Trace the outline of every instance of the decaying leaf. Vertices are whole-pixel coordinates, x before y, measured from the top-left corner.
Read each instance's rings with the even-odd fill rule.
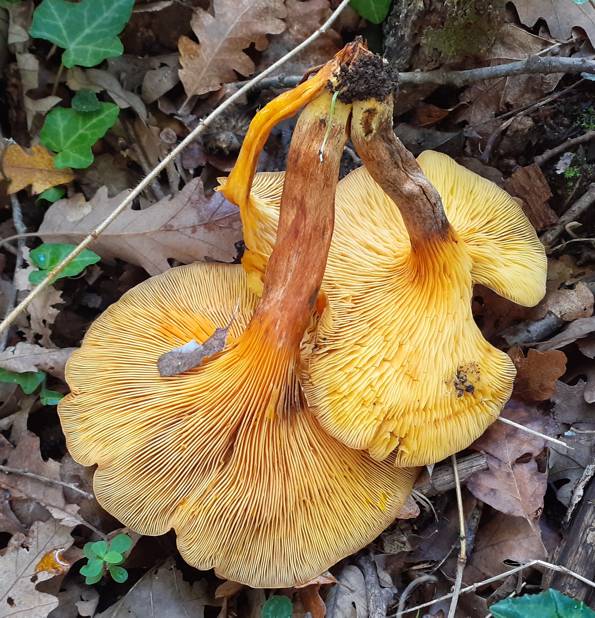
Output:
[[[589,335],[595,331],[595,317],[586,317],[577,319],[570,323],[562,332],[548,340],[536,346],[538,350],[543,351],[561,348]]]
[[[233,261],[237,253],[235,244],[241,240],[241,226],[237,208],[217,193],[208,198],[204,195],[201,180],[196,177],[174,196],[167,197],[144,210],[134,210],[130,207],[122,213],[92,245],[92,249],[104,259],[118,258],[145,268],[152,275],[165,271],[170,267],[167,259],[174,259],[185,264],[198,260]],[[85,208],[81,208],[80,199],[73,208],[72,199],[56,201],[48,210],[39,231],[42,239],[46,233],[52,242],[79,242],[109,215],[124,198],[125,192],[113,198],[107,198],[107,188],[99,190]]]
[[[260,52],[265,49],[268,43],[266,35],[282,33],[285,28],[286,11],[283,0],[213,0],[212,14],[200,8],[196,8],[190,25],[199,40],[199,44],[185,36],[181,36],[178,43],[182,68],[179,74],[188,97],[204,94],[219,89],[223,84],[237,80],[236,72],[244,76],[252,74],[255,69],[254,61],[243,51],[253,43]]]
[[[361,570],[356,565],[345,565],[337,577],[338,583],[330,589],[326,599],[327,609],[327,618],[341,618],[345,617],[354,618],[367,618],[368,614],[368,608],[365,579]]]
[[[2,172],[10,181],[8,193],[16,193],[31,184],[33,194],[38,194],[50,187],[71,182],[74,178],[72,170],[68,168],[58,169],[54,168],[54,157],[47,149],[40,145],[33,146],[29,153],[17,144],[11,144],[6,148],[2,162]]]
[[[42,370],[60,379],[64,380],[64,370],[65,364],[74,348],[45,348],[41,346],[24,342],[18,342],[16,346],[10,347],[0,353],[0,368],[19,373],[25,372]]]
[[[13,536],[0,560],[0,616],[16,616],[26,618],[45,618],[58,604],[58,600],[55,596],[36,590],[37,583],[50,579],[54,575],[49,571],[36,572],[36,566],[48,551],[68,548],[73,542],[70,532],[71,528],[65,527],[51,519],[45,522],[36,522],[32,527],[28,536],[17,534]]]
[[[567,359],[563,352],[556,350],[552,350],[545,352],[540,352],[534,349],[529,349],[526,358],[520,347],[514,347],[507,352],[512,359],[517,370],[514,386],[515,395],[527,401],[544,401],[548,399],[554,394],[557,380],[565,373]]]
[[[554,405],[553,412],[556,421],[572,425],[586,423],[595,423],[595,405],[589,404],[585,401],[584,394],[586,383],[584,380],[579,380],[575,385],[569,385],[559,380],[556,384],[556,389],[551,399]]]
[[[548,289],[546,296],[535,309],[532,314],[536,318],[543,317],[549,311],[563,320],[567,322],[571,322],[580,318],[590,317],[593,313],[594,301],[594,296],[590,289],[584,282],[580,281],[574,287],[570,287],[559,289]]]
[[[565,506],[569,506],[576,486],[581,479],[586,467],[593,464],[595,453],[595,435],[591,433],[577,433],[571,430],[564,434],[564,439],[572,448],[572,450],[552,445],[548,462],[549,472],[549,481],[555,489],[558,500]],[[589,431],[595,431],[595,414],[593,414],[593,422]]]

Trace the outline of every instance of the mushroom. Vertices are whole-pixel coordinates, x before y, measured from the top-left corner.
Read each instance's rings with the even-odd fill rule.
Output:
[[[392,132],[392,98],[354,101],[350,135],[364,166],[347,175],[337,186],[335,229],[322,287],[330,307],[319,323],[313,352],[306,357],[305,389],[308,400],[326,431],[352,448],[365,449],[379,462],[395,451],[395,465],[405,466],[431,464],[469,445],[493,422],[510,395],[516,370],[508,356],[488,343],[473,320],[471,305],[473,284],[480,283],[520,305],[533,306],[545,295],[546,255],[532,226],[514,199],[493,183],[459,165],[446,155],[428,151],[415,160]],[[244,262],[253,283],[263,274],[268,249],[274,238],[277,198],[284,177],[266,174],[255,179],[252,196],[244,205],[245,234],[258,249],[258,259]]]
[[[174,268],[133,288],[93,323],[80,348],[69,360],[65,376],[72,392],[62,400],[58,410],[71,455],[82,465],[97,465],[93,486],[99,503],[131,529],[146,535],[160,535],[174,528],[181,557],[198,569],[214,568],[219,575],[254,587],[287,587],[310,580],[347,555],[363,547],[391,523],[410,492],[416,470],[395,468],[392,461],[376,462],[363,451],[352,450],[325,433],[305,401],[301,386],[300,343],[310,318],[322,278],[333,226],[335,189],[351,106],[337,103],[333,116],[329,116],[330,94],[325,90],[303,110],[292,138],[282,199],[277,241],[271,254],[260,299],[251,292],[241,265],[197,264]],[[161,355],[190,341],[205,342],[219,325],[228,324],[233,314],[226,347],[197,367],[171,377],[161,376],[156,365]],[[329,145],[328,154],[321,159],[317,149],[326,135]],[[267,113],[281,106],[275,99]]]

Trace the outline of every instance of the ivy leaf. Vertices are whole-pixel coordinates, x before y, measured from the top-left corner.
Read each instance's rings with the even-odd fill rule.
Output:
[[[62,198],[65,194],[65,189],[62,187],[52,187],[47,189],[40,194],[35,202],[42,200],[52,203]]]
[[[102,102],[98,110],[91,112],[81,112],[74,109],[61,107],[52,109],[47,116],[40,133],[40,141],[48,148],[58,153],[54,160],[55,168],[73,167],[79,169],[88,167],[92,164],[94,159],[91,148],[98,140],[102,138],[115,123],[119,112],[118,106],[112,103]]]
[[[43,406],[52,406],[57,405],[64,396],[63,394],[53,390],[48,389],[43,387],[40,392],[40,400]]]
[[[0,382],[6,383],[17,384],[19,385],[24,393],[28,395],[32,394],[43,382],[47,376],[43,371],[29,372],[25,372],[19,373],[0,368]]]
[[[128,578],[128,573],[126,569],[120,566],[110,565],[108,568],[110,574],[113,580],[118,583],[124,583]]]
[[[372,23],[377,24],[382,23],[387,16],[391,5],[392,0],[351,0],[350,4],[355,11],[361,16]]]
[[[126,553],[131,549],[133,541],[127,534],[122,533],[115,536],[112,540],[110,545],[110,549],[122,554]]]
[[[272,596],[263,604],[261,612],[261,618],[292,618],[293,606],[291,601],[288,597],[279,595]]]
[[[83,0],[78,3],[68,2],[64,0],[44,0],[34,12],[30,33],[32,37],[44,39],[64,49],[62,62],[68,69],[76,65],[87,67],[95,66],[104,60],[122,55],[124,47],[117,35],[121,32],[131,16],[134,0]]]
[[[103,572],[104,561],[98,558],[92,558],[94,559],[89,559],[87,564],[80,568],[80,572],[83,576],[92,578],[102,574]]]
[[[549,589],[539,594],[505,599],[491,606],[490,610],[494,618],[530,618],[539,616],[539,618],[595,618],[595,612],[584,604],[565,595],[554,589]]]
[[[98,99],[96,93],[90,90],[82,89],[77,91],[71,102],[72,108],[80,112],[93,112],[101,109],[101,103]]]
[[[72,252],[76,245],[65,243],[45,243],[32,250],[29,255],[31,262],[40,269],[29,274],[29,281],[33,284],[38,284],[45,279],[48,273],[52,269]],[[70,262],[62,272],[56,276],[55,280],[80,274],[87,266],[97,263],[102,258],[92,251],[86,249]]]

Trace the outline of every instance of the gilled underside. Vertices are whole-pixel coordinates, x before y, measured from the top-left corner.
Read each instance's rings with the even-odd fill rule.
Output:
[[[178,268],[136,286],[92,325],[81,348],[69,362],[67,379],[73,392],[60,403],[60,415],[73,457],[84,465],[98,464],[94,490],[102,506],[136,532],[153,535],[176,529],[180,553],[189,564],[201,569],[215,568],[220,575],[255,587],[283,587],[306,581],[369,542],[392,522],[412,487],[414,471],[395,468],[392,462],[377,463],[362,452],[350,450],[323,432],[312,413],[303,405],[293,354],[274,345],[263,329],[244,331],[258,299],[248,291],[245,274],[239,266],[197,264]],[[161,379],[155,363],[161,354],[194,339],[204,341],[216,327],[228,322],[238,302],[239,308],[230,332],[229,349],[186,374]]]

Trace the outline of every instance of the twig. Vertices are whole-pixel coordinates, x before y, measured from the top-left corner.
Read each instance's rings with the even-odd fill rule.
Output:
[[[595,138],[595,130],[591,130],[580,136],[568,140],[561,144],[542,153],[534,158],[534,163],[541,166],[550,159],[561,153],[565,152],[579,145],[586,143]]]
[[[386,618],[388,602],[392,596],[391,592],[380,587],[377,570],[372,558],[367,553],[359,556],[357,562],[364,576],[368,609],[368,618]]]
[[[541,241],[548,250],[563,232],[567,224],[580,218],[595,201],[595,183],[591,183],[584,194],[561,216],[556,226],[545,232],[541,237]]]
[[[131,145],[137,156],[138,161],[144,174],[148,176],[151,172],[151,167],[147,156],[140,140],[133,126],[127,120],[123,120],[122,124],[126,132]],[[150,188],[157,200],[164,199],[165,195],[157,178],[151,183]]]
[[[579,574],[564,567],[536,559],[485,580],[476,583],[461,589],[459,594],[464,594],[469,592],[473,592],[479,588],[506,578],[527,568],[535,566],[540,566],[574,577],[585,584],[595,588],[595,583]],[[407,614],[430,606],[436,603],[450,599],[454,593],[450,593],[431,601],[421,604],[403,611],[402,614]]]
[[[454,470],[450,464],[436,466],[431,476],[423,473],[415,486],[415,490],[426,496],[430,497],[442,494],[455,488],[455,481]],[[474,453],[458,459],[457,466],[457,470],[460,482],[463,483],[472,475],[477,472],[485,470],[488,468],[486,456],[482,453]]]
[[[204,119],[162,160],[155,167],[129,194],[100,225],[76,246],[74,250],[53,269],[44,280],[31,291],[5,318],[0,325],[1,334],[16,318],[50,283],[63,269],[98,237],[128,206],[143,190],[151,184],[158,175],[172,161],[191,143],[220,115],[257,83],[273,72],[312,43],[315,39],[328,30],[341,13],[348,6],[350,0],[342,0],[324,24],[309,37],[289,52],[247,83],[228,98]]]
[[[434,583],[438,581],[437,577],[432,575],[426,574],[412,580],[403,591],[400,597],[398,606],[397,611],[396,618],[400,618],[404,611],[406,602],[411,595],[414,590],[421,585],[427,583]]]
[[[448,618],[454,618],[462,585],[463,575],[467,559],[467,553],[465,520],[460,482],[458,472],[456,454],[452,454],[451,460],[455,482],[455,487],[459,521],[459,536],[460,546],[457,560],[457,564],[454,587],[448,614]]]
[[[574,448],[568,444],[562,441],[537,431],[524,426],[509,419],[501,416],[497,418],[501,422],[514,427],[529,434],[537,436],[545,440],[546,441],[551,442],[570,450],[574,450]]]
[[[82,490],[75,485],[62,481],[42,476],[25,470],[13,468],[4,465],[0,465],[0,472],[7,474],[12,474],[29,478],[48,484],[58,485],[71,490],[81,495],[87,499],[94,499],[94,495]]]

